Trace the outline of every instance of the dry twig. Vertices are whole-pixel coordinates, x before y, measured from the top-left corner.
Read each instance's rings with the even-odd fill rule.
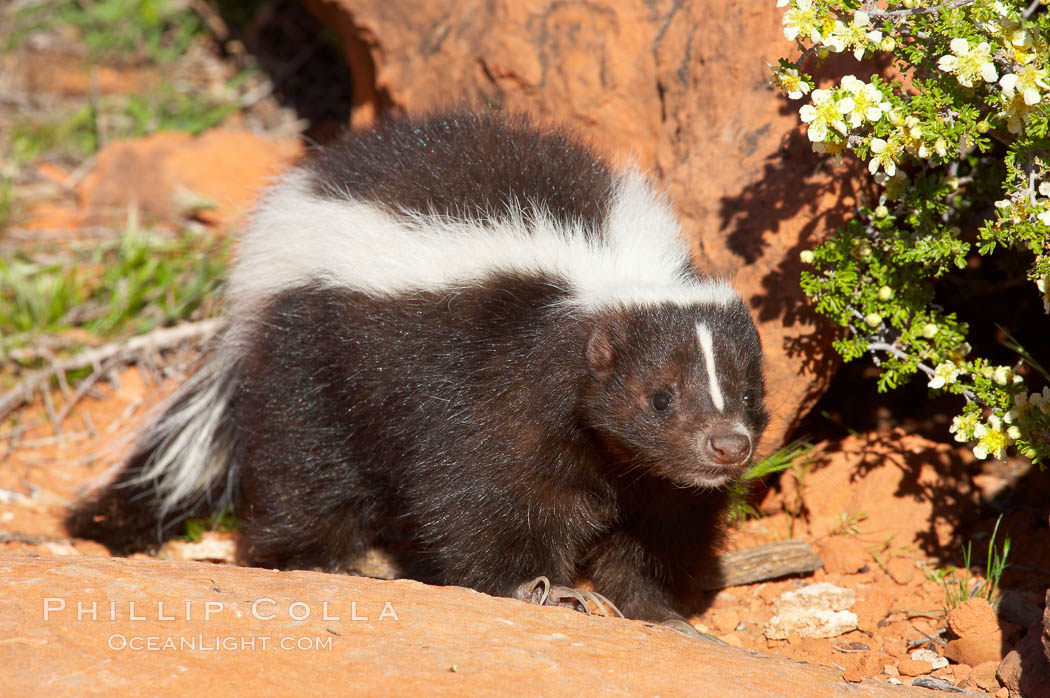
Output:
[[[53,361],[48,367],[32,373],[0,398],[0,420],[4,419],[8,414],[31,400],[34,392],[39,390],[44,397],[49,418],[60,429],[59,415],[64,420],[68,413],[67,408],[57,415],[50,403],[50,393],[46,385],[54,375],[62,375],[66,372],[89,367],[96,367],[93,376],[111,371],[117,364],[135,361],[141,354],[173,348],[187,342],[202,342],[218,331],[223,321],[219,319],[211,319],[156,329],[148,333],[134,337],[122,342],[105,345],[88,350],[76,356]],[[80,399],[98,377],[94,377],[83,391],[79,390],[70,398],[70,403]]]

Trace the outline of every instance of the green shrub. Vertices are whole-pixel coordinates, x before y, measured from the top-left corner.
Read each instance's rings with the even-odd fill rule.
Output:
[[[869,354],[880,369],[879,391],[894,388],[922,372],[931,390],[959,395],[966,401],[950,429],[958,441],[972,443],[975,456],[1004,458],[1010,445],[1036,463],[1050,456],[1050,388],[1030,389],[1018,371],[1050,380],[1033,355],[1018,346],[1019,364],[1004,367],[972,354],[967,325],[936,302],[935,281],[966,268],[969,254],[994,255],[1009,250],[1028,255],[1031,292],[1041,294],[1045,311],[1050,311],[1050,21],[1045,0],[889,0],[886,4],[857,0],[779,0],[786,38],[797,40],[802,55],[796,62],[783,59],[773,69],[773,83],[792,99],[806,99],[799,111],[814,149],[840,159],[847,155],[866,161],[878,195],[824,243],[803,253],[802,287],[819,312],[845,330],[834,346],[847,361]],[[895,69],[866,81],[847,74],[837,84],[820,90],[806,69],[834,52],[892,60]],[[1050,339],[1034,350],[1046,352]]]

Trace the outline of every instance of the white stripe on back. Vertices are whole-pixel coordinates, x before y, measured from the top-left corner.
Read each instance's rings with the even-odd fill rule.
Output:
[[[723,307],[740,299],[725,281],[696,278],[686,271],[690,254],[669,205],[653,191],[641,175],[633,170],[618,175],[603,235],[587,234],[584,228],[543,214],[526,219],[517,207],[499,220],[473,221],[420,213],[395,215],[372,202],[353,199],[337,200],[318,197],[310,191],[309,174],[295,169],[266,194],[237,250],[228,291],[235,316],[280,291],[314,281],[333,286],[351,288],[379,297],[473,285],[498,273],[544,274],[564,283],[572,304],[590,311],[611,306],[715,304]]]

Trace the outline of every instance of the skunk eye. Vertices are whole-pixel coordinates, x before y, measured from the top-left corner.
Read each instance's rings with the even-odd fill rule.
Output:
[[[651,401],[652,406],[656,411],[661,412],[665,411],[670,408],[674,400],[673,396],[669,391],[663,390],[659,390],[652,396]]]

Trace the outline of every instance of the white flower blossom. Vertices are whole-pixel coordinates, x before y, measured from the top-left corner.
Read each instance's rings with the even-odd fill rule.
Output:
[[[988,418],[988,424],[977,424],[973,431],[973,437],[978,439],[978,444],[974,446],[973,451],[976,457],[984,460],[988,455],[992,455],[1001,460],[1005,458],[1006,448],[1010,440],[1002,428],[1002,422],[998,416],[993,415]]]
[[[780,68],[774,71],[773,82],[775,86],[787,94],[790,99],[799,99],[806,94],[810,92],[810,86],[806,80],[802,79],[797,69],[793,68]]]
[[[845,75],[841,81],[842,89],[850,94],[849,101],[850,111],[844,113],[848,115],[849,123],[852,128],[860,127],[865,119],[873,123],[879,121],[883,115],[891,111],[892,105],[884,99],[882,92],[873,84],[864,82],[851,75]]]
[[[1029,30],[1018,27],[1009,32],[1009,39],[1011,44],[1015,47],[1021,49],[1029,49],[1033,46],[1034,42],[1033,36]]]
[[[861,60],[870,44],[880,45],[883,38],[881,30],[870,30],[870,16],[862,10],[856,10],[849,26],[838,20],[833,23],[832,28],[822,38],[822,44],[835,52],[842,52],[847,48],[851,48],[856,59]]]
[[[1030,65],[1020,69],[1019,73],[1008,73],[999,80],[1004,96],[1008,99],[1013,99],[1018,90],[1022,94],[1025,104],[1031,106],[1039,103],[1042,98],[1040,89],[1045,90],[1050,90],[1050,82],[1048,82],[1048,71],[1044,69],[1038,69]]]
[[[835,53],[839,53],[845,50],[846,44],[846,26],[843,22],[836,20],[833,24],[831,29],[826,35],[822,36],[821,43]]]
[[[874,175],[881,167],[888,176],[892,177],[896,172],[896,161],[900,154],[900,149],[899,144],[892,140],[888,141],[877,137],[870,140],[870,149],[873,156],[869,163],[868,169],[870,173]]]
[[[974,432],[977,425],[978,413],[972,411],[971,413],[954,417],[953,421],[948,431],[953,434],[956,441],[961,442],[966,442],[974,439]]]
[[[1046,414],[1050,414],[1050,386],[1045,386],[1040,393],[1034,393],[1029,396],[1029,401],[1038,408],[1042,412]]]
[[[834,128],[844,135],[848,134],[848,128],[842,118],[842,114],[849,112],[853,105],[851,101],[844,104],[845,100],[835,100],[831,90],[816,89],[811,94],[812,104],[804,105],[800,108],[800,119],[809,124],[807,134],[810,140],[816,142],[827,140],[828,127]]]
[[[1032,117],[1035,110],[1033,106],[1025,103],[1023,94],[1017,94],[1010,98],[1006,98],[1005,91],[1003,97],[1007,99],[1003,109],[999,112],[999,116],[1006,117],[1007,123],[1007,128],[1010,133],[1019,134]]]
[[[1045,277],[1036,280],[1036,287],[1043,296],[1044,312],[1050,313],[1050,277]]]
[[[799,35],[808,36],[813,43],[817,43],[822,39],[817,25],[817,16],[812,4],[812,0],[796,0],[795,6],[786,11],[782,20],[784,36],[789,40],[795,40]]]
[[[986,42],[982,42],[975,47],[971,49],[967,40],[962,38],[954,38],[950,43],[951,54],[942,55],[938,62],[938,69],[955,74],[959,83],[967,87],[972,87],[974,79],[980,77],[986,82],[994,82],[999,78],[994,64],[991,58],[991,46]]]
[[[928,383],[928,387],[935,389],[939,389],[947,385],[955,383],[960,372],[959,368],[953,362],[944,362],[935,367],[933,376]]]
[[[842,165],[844,154],[847,148],[846,141],[837,142],[825,140],[812,143],[812,148],[814,152],[832,156],[836,165]]]

